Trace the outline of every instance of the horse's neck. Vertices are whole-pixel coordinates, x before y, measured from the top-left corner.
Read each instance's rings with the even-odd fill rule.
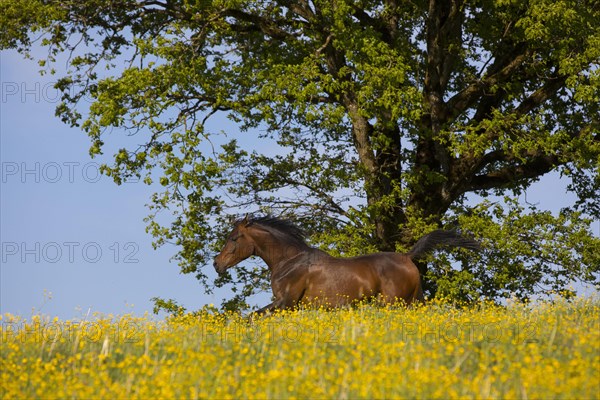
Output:
[[[261,234],[255,237],[255,254],[264,260],[272,273],[277,266],[288,260],[297,257],[311,248],[305,245],[294,244],[283,240],[270,233],[264,232],[264,235],[261,231]]]

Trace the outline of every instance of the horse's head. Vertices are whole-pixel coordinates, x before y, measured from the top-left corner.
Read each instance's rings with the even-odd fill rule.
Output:
[[[215,269],[219,274],[223,274],[226,270],[253,255],[255,251],[255,247],[253,239],[249,234],[249,229],[253,221],[246,216],[244,219],[235,223],[234,228],[229,235],[226,243],[219,255],[216,256],[214,260],[214,264]]]

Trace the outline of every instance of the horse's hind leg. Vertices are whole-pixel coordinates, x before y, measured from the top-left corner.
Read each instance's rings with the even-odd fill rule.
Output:
[[[419,283],[415,289],[410,303],[408,304],[419,303],[424,303],[425,301],[421,283],[419,281]]]
[[[388,285],[382,285],[381,296],[385,304],[389,304],[401,302],[407,305],[410,305],[414,303],[420,303],[424,302],[424,297],[420,281],[418,281],[413,285],[407,285],[407,282],[396,282],[395,286],[391,281]]]

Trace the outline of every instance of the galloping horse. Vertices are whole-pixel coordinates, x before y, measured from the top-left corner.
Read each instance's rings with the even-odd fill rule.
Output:
[[[478,249],[480,245],[476,241],[464,238],[452,231],[437,230],[421,237],[407,254],[384,252],[349,258],[337,258],[306,244],[303,232],[288,221],[274,217],[246,218],[237,221],[221,252],[214,260],[214,266],[219,275],[249,257],[255,255],[263,259],[271,272],[271,283],[275,301],[257,311],[259,313],[279,309],[291,308],[300,303],[316,304],[337,307],[349,304],[355,301],[379,295],[386,304],[402,300],[407,304],[424,300],[419,271],[412,261],[441,245]]]

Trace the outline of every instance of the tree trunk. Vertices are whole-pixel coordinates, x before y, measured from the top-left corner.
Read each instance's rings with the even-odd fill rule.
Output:
[[[367,204],[370,209],[370,217],[375,226],[375,244],[380,251],[395,251],[397,242],[400,237],[400,228],[407,220],[399,197],[399,193],[395,193],[395,185],[402,181],[400,133],[397,123],[393,122],[384,123],[380,129],[375,129],[367,119],[360,114],[358,106],[351,98],[346,97],[346,107],[353,124],[353,137],[360,160],[364,168],[365,183],[365,189],[367,196]],[[377,146],[373,145],[373,138],[377,138]]]

